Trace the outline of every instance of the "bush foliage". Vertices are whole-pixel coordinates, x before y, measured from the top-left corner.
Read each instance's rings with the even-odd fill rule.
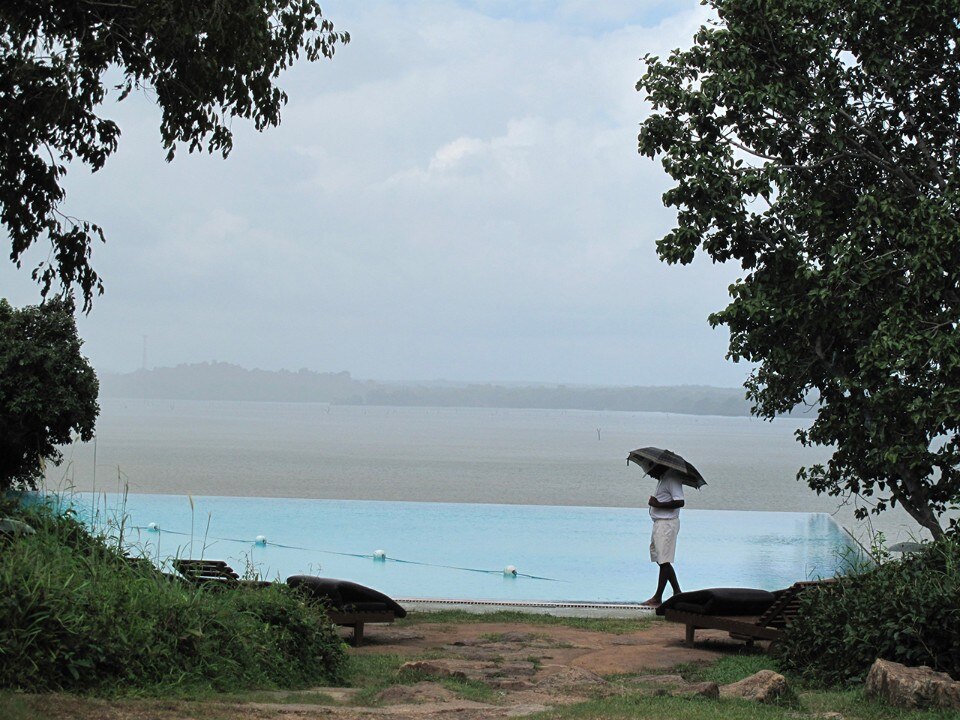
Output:
[[[165,686],[210,687],[220,690],[303,686],[339,680],[346,658],[343,644],[321,608],[306,603],[286,586],[277,585],[263,589],[207,590],[194,588],[160,573],[150,563],[130,564],[112,542],[91,533],[70,514],[58,515],[44,507],[16,511],[17,516],[38,530],[34,535],[11,538],[0,535],[0,683],[0,687],[32,691],[71,690],[103,692]]]
[[[0,297],[0,492],[11,488],[35,488],[42,478],[46,464],[59,465],[62,459],[61,447],[77,439],[88,441],[92,439],[98,414],[98,380],[89,362],[81,353],[82,342],[78,335],[71,302],[55,299],[38,306],[15,308]]]
[[[948,537],[898,561],[889,561],[845,578],[818,591],[804,594],[798,617],[787,630],[780,646],[780,661],[783,668],[821,685],[840,685],[862,681],[873,662],[880,658],[913,666],[926,665],[960,679],[960,539]]]

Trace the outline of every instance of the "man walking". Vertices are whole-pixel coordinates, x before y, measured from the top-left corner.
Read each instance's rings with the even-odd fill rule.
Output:
[[[653,520],[653,527],[650,548],[651,561],[659,565],[658,585],[655,594],[641,605],[648,607],[658,607],[662,602],[662,597],[668,582],[674,594],[680,593],[680,587],[672,564],[675,558],[676,543],[679,530],[679,520],[680,508],[684,507],[683,487],[680,473],[659,464],[652,467],[648,474],[658,480],[656,491],[649,499],[650,515]]]

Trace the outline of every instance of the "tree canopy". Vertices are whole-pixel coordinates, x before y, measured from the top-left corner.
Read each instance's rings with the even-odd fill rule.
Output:
[[[63,456],[56,446],[71,443],[75,435],[84,441],[92,440],[99,407],[97,403],[98,382],[90,363],[80,353],[82,343],[78,336],[71,303],[54,298],[40,305],[17,309],[0,298],[0,492],[13,487],[35,488],[44,475],[44,467],[47,460],[59,466]]]
[[[954,0],[708,0],[716,19],[696,32],[692,46],[663,58],[648,56],[639,87],[653,107],[639,134],[639,152],[660,160],[674,183],[663,202],[677,209],[676,225],[656,246],[662,261],[689,264],[700,249],[715,261],[739,261],[744,273],[730,288],[731,304],[710,317],[711,324],[730,328],[729,358],[757,363],[745,386],[755,414],[768,419],[816,397],[813,425],[797,433],[800,442],[834,447],[829,463],[801,469],[798,476],[818,492],[868,497],[876,512],[898,503],[935,536],[942,535],[943,512],[960,499],[960,274],[960,9]]]
[[[278,124],[286,95],[277,84],[278,75],[303,54],[310,61],[333,56],[336,45],[350,41],[347,33],[337,32],[314,0],[240,0],[201,2],[174,0],[128,0],[119,3],[100,0],[20,0],[0,6],[0,219],[11,240],[11,260],[19,266],[24,252],[40,239],[50,240],[50,256],[33,271],[45,298],[54,284],[69,292],[76,286],[82,291],[84,311],[90,309],[93,296],[104,288],[91,263],[92,246],[105,235],[99,224],[69,216],[60,207],[65,195],[62,183],[69,162],[80,162],[97,171],[117,148],[121,128],[100,113],[111,93],[121,100],[137,89],[150,93],[162,112],[160,135],[170,161],[178,146],[228,154],[232,146],[231,119],[251,119],[258,130]]]

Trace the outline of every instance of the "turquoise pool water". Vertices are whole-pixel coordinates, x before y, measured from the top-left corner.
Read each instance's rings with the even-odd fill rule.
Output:
[[[179,496],[138,494],[126,497],[80,495],[72,501],[94,525],[115,527],[123,516],[125,538],[159,562],[175,556],[225,560],[241,573],[248,565],[267,580],[305,573],[346,579],[371,586],[395,597],[523,601],[638,602],[650,596],[656,581],[657,567],[649,562],[648,547],[651,521],[645,508],[624,508],[219,497],[192,497]],[[842,567],[850,546],[843,530],[826,514],[812,513],[685,510],[682,514],[676,569],[683,589],[723,586],[743,586],[775,589],[803,579],[832,575]],[[517,576],[503,574],[507,565],[516,567]],[[374,557],[380,549],[386,559]]]

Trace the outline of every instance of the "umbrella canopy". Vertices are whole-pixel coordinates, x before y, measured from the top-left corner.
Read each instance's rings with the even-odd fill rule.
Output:
[[[706,485],[704,478],[694,466],[672,451],[653,447],[645,447],[630,452],[626,461],[636,463],[648,474],[658,465],[662,466],[675,471],[681,476],[681,482],[685,485],[698,489]]]

